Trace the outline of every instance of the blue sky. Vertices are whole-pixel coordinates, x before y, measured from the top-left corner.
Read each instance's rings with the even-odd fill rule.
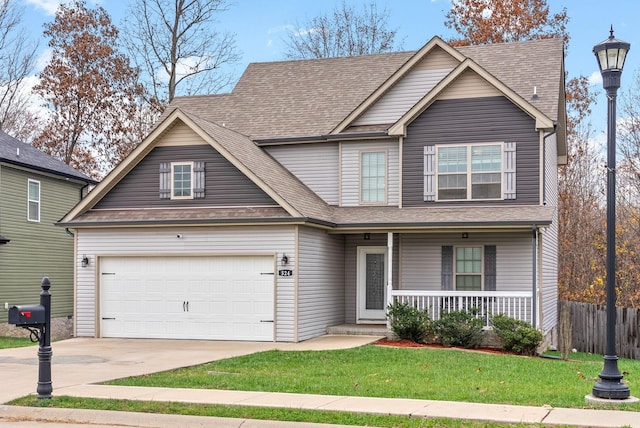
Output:
[[[606,106],[596,61],[592,51],[593,46],[608,37],[610,24],[614,26],[616,37],[631,43],[631,49],[626,61],[621,91],[629,87],[634,73],[640,73],[640,31],[634,30],[633,18],[640,16],[640,3],[636,0],[546,0],[552,12],[557,12],[566,6],[570,19],[568,29],[571,39],[565,65],[570,77],[581,75],[590,76],[600,93],[592,121],[597,130],[604,131],[606,120]],[[298,22],[303,23],[315,16],[332,10],[342,0],[235,0],[230,10],[221,14],[218,23],[221,30],[226,30],[235,33],[238,47],[242,55],[242,62],[235,68],[238,77],[249,62],[282,60],[284,56],[285,46],[283,40],[287,28]],[[444,26],[445,16],[451,5],[450,0],[377,0],[378,8],[386,7],[390,14],[390,28],[398,28],[398,39],[403,40],[403,50],[417,50],[436,34],[446,39],[456,35]],[[42,23],[53,20],[53,14],[60,0],[24,0],[28,28],[33,31],[33,37],[40,38],[41,48],[46,47],[46,40],[42,39]],[[89,5],[101,4],[111,15],[113,22],[119,24],[129,0],[87,0]],[[358,8],[369,0],[346,0]],[[543,68],[545,58],[540,58],[540,63]]]

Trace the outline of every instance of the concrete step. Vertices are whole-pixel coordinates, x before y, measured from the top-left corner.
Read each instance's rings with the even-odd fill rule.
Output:
[[[386,337],[391,335],[391,331],[387,329],[386,325],[382,324],[344,324],[342,325],[327,327],[327,334],[340,335],[359,335],[380,336],[384,336]]]

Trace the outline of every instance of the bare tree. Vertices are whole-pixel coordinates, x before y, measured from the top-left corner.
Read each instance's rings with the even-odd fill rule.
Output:
[[[232,74],[224,71],[225,67],[232,65],[239,61],[234,35],[227,33],[221,33],[215,30],[215,20],[218,14],[228,9],[226,0],[135,0],[125,19],[124,27],[125,41],[133,59],[142,72],[142,78],[149,93],[149,101],[160,110],[178,94],[192,95],[217,92],[226,87],[234,80]]]
[[[315,17],[303,24],[296,23],[294,28],[289,31],[285,40],[287,46],[286,57],[290,59],[305,59],[350,56],[389,52],[401,48],[395,44],[397,29],[388,29],[389,11],[385,8],[379,11],[375,1],[363,6],[362,10],[358,11],[344,1],[330,13]]]
[[[21,26],[23,11],[14,0],[0,0],[0,64],[3,64],[0,68],[0,129],[22,139],[28,140],[29,133],[23,126],[26,118],[34,127],[34,117],[26,117],[34,114],[29,112],[29,105],[25,91],[24,84],[25,79],[33,69],[36,59],[37,43],[29,41],[26,36],[27,32]]]
[[[138,102],[143,88],[137,83],[137,71],[130,66],[128,58],[118,51],[118,31],[103,8],[89,9],[83,0],[76,0],[70,4],[60,4],[53,22],[46,24],[44,34],[50,38],[49,45],[52,49],[52,58],[40,75],[40,83],[33,88],[48,104],[51,110],[51,115],[43,132],[33,140],[33,145],[95,178],[100,178],[129,153],[138,142],[136,131],[139,124],[136,120],[139,114]]]

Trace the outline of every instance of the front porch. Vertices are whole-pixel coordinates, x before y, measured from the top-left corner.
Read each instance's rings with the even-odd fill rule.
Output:
[[[398,302],[407,304],[418,309],[427,311],[431,320],[439,320],[441,313],[461,310],[468,311],[477,310],[476,316],[484,320],[486,328],[490,326],[490,320],[492,316],[502,314],[535,325],[532,314],[534,313],[532,293],[524,292],[483,291],[479,292],[461,291],[431,291],[401,290],[391,289],[390,293],[392,303]]]

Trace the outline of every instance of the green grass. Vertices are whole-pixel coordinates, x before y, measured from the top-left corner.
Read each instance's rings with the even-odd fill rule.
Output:
[[[363,426],[415,428],[429,427],[446,428],[444,427],[489,428],[517,427],[519,428],[542,427],[537,424],[501,424],[497,423],[436,418],[431,419],[384,415],[376,415],[342,412],[275,408],[264,408],[249,406],[234,406],[191,404],[187,403],[95,399],[91,398],[80,398],[64,396],[54,398],[50,400],[39,400],[33,395],[12,401],[10,405],[38,407],[78,408],[121,411],[221,417],[251,419],[270,420]]]
[[[0,336],[0,349],[1,349],[30,346],[36,345],[37,344],[32,342],[27,338],[20,338],[12,337]]]
[[[218,361],[199,366],[144,376],[112,381],[108,384],[120,385],[287,392],[294,393],[423,399],[540,406],[545,405],[556,407],[585,407],[584,395],[589,394],[603,366],[602,357],[585,354],[572,354],[571,361],[469,352],[453,349],[413,349],[367,346],[359,348],[334,351],[306,351],[302,352],[270,351]],[[620,360],[619,365],[633,393],[640,381],[640,361]],[[625,410],[640,411],[640,405],[628,405]]]

